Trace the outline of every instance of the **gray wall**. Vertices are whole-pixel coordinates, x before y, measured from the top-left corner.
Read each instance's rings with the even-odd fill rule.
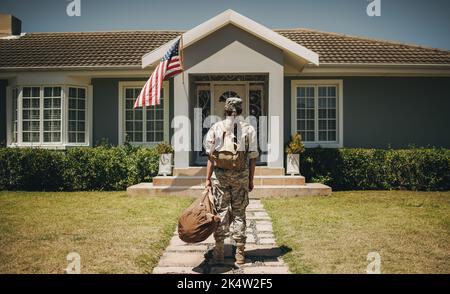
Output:
[[[344,103],[344,147],[403,148],[412,145],[425,147],[430,146],[450,148],[450,138],[449,134],[450,124],[450,78],[423,77],[326,77],[330,79],[343,79]],[[291,89],[291,80],[306,79],[323,79],[318,77],[286,77],[284,90],[285,94],[285,142],[289,140],[291,132],[291,113],[290,109]]]
[[[6,137],[6,88],[8,84],[8,80],[0,80],[0,146],[5,146],[7,138]]]
[[[124,81],[142,81],[142,78],[99,78],[97,79],[92,79],[93,91],[93,146],[97,145],[104,138],[108,139],[109,143],[116,145],[118,144],[118,108],[119,82]],[[169,85],[169,109],[170,117],[173,117],[173,80],[170,80]],[[170,128],[170,137],[173,131]]]

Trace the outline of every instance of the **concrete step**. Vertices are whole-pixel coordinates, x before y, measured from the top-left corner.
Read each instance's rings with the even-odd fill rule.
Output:
[[[249,198],[280,197],[290,197],[313,196],[330,196],[332,191],[330,187],[319,183],[306,183],[305,185],[279,186],[263,186],[265,185],[255,186],[253,191],[249,194]],[[200,185],[196,186],[154,186],[153,183],[141,183],[127,188],[127,195],[132,196],[175,196],[198,197],[202,192],[205,187]]]
[[[200,176],[158,176],[153,178],[153,186],[192,186],[205,185],[205,175]],[[254,185],[257,186],[262,185],[266,186],[270,186],[274,185],[278,186],[305,185],[305,178],[302,176],[270,176],[255,176],[254,181]]]
[[[202,176],[206,175],[206,167],[189,167],[187,168],[174,168],[173,171],[173,176]],[[277,176],[283,176],[285,175],[284,168],[275,168],[271,167],[257,166],[255,170],[255,176],[270,176],[268,175]]]

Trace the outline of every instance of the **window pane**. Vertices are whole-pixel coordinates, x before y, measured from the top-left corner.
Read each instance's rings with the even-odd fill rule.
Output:
[[[319,131],[319,141],[327,141],[327,132],[325,131]]]
[[[328,131],[328,141],[336,141],[336,131]]]
[[[71,143],[85,143],[86,133],[86,89],[84,88],[70,87],[69,90],[69,141]]]

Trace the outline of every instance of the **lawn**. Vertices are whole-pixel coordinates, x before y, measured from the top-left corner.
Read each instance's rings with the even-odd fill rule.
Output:
[[[450,192],[371,191],[364,192],[334,192],[331,197],[288,198],[270,198],[263,201],[265,206],[272,218],[278,245],[284,245],[291,249],[284,257],[292,272],[299,273],[365,273],[368,264],[367,253],[377,251],[381,257],[381,273],[450,273]]]
[[[42,193],[22,192],[0,192],[0,273],[63,273],[68,264],[67,255],[71,252],[77,252],[81,258],[81,273],[149,273],[154,267],[173,233],[179,213],[193,200],[188,198],[159,197],[147,198],[130,198],[123,192]]]

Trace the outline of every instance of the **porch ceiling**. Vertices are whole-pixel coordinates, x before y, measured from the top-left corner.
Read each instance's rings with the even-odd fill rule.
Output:
[[[182,34],[184,48],[188,47],[193,44],[227,25],[231,24],[283,50],[289,61],[296,61],[302,64],[308,64],[319,65],[319,55],[316,53],[300,45],[270,29],[234,11],[229,9]],[[176,37],[158,48],[146,54],[142,58],[142,69],[154,64],[159,61],[176,39]]]

